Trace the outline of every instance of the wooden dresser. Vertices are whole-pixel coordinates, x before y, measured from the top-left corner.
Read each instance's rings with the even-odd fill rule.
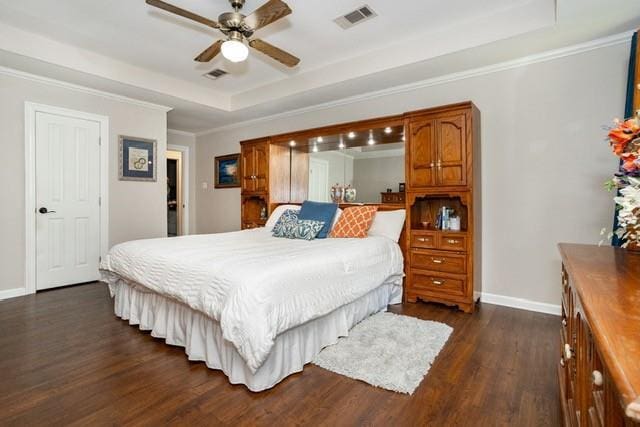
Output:
[[[471,102],[457,104],[409,113],[405,115],[406,155],[405,177],[406,181],[407,243],[409,254],[405,292],[407,301],[414,302],[418,299],[454,305],[466,312],[473,312],[481,287],[481,248],[480,145],[480,112]],[[460,218],[460,229],[455,231],[437,228],[437,215],[443,207],[453,209],[455,215]]]
[[[561,352],[557,369],[558,373],[563,423],[568,426],[640,426],[640,253],[617,248],[586,245],[559,244],[562,260],[562,325],[560,331]]]
[[[398,205],[402,208],[404,208],[405,200],[405,192],[381,192],[381,204],[393,204]]]

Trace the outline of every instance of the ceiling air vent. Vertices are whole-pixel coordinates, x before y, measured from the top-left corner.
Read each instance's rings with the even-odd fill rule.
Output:
[[[208,79],[216,80],[222,77],[227,74],[229,73],[221,69],[215,69],[203,75],[203,77],[210,78]]]
[[[365,21],[373,18],[378,15],[367,5],[365,5],[355,10],[337,18],[334,20],[341,28],[346,29],[350,28],[355,25],[361,23]]]

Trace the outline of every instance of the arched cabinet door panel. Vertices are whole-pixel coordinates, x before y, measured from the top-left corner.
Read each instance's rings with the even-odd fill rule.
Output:
[[[260,193],[269,191],[268,190],[269,155],[269,147],[267,143],[262,143],[254,145],[254,163],[255,161],[254,180],[254,191]]]
[[[409,188],[422,188],[436,186],[436,178],[435,174],[436,166],[436,122],[432,119],[419,119],[410,121],[408,128],[410,135],[409,142],[408,177],[409,181],[408,184]]]
[[[440,185],[447,186],[463,186],[467,184],[466,175],[466,119],[464,114],[460,114],[449,117],[441,118],[436,121],[437,145],[437,181]]]
[[[242,185],[242,193],[250,193],[255,192],[255,180],[253,179],[254,175],[255,165],[255,150],[253,145],[243,145],[241,151],[241,163]]]

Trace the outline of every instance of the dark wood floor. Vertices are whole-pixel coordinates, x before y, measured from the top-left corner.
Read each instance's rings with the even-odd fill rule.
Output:
[[[267,392],[251,393],[243,386],[231,386],[222,373],[208,369],[203,363],[189,363],[182,348],[169,346],[114,316],[113,303],[104,284],[91,284],[50,291],[0,302],[0,425],[216,425],[326,425],[330,426],[373,425],[389,426],[412,425],[533,426],[560,425],[556,377],[558,317],[484,304],[471,316],[441,306],[421,303],[394,307],[393,312],[447,323],[454,328],[454,333],[414,395],[407,396],[376,388],[310,365]]]

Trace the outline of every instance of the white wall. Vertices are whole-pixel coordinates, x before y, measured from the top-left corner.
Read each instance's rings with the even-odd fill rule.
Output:
[[[559,277],[560,261],[556,247],[557,242],[598,243],[600,228],[610,226],[613,210],[611,195],[603,191],[603,183],[616,168],[616,160],[603,140],[605,135],[601,127],[622,114],[629,45],[616,45],[515,68],[321,110],[249,125],[239,128],[198,137],[198,182],[213,180],[213,156],[238,152],[240,140],[353,120],[365,119],[472,99],[482,112],[483,276],[483,292],[553,304],[559,304]],[[233,230],[240,227],[240,189],[216,190],[198,190],[198,231],[203,233]]]
[[[405,183],[405,160],[404,156],[395,156],[391,157],[380,157],[356,159],[354,162],[354,173],[353,184],[357,191],[357,202],[378,203],[382,200],[380,193],[386,191],[389,187],[396,193],[399,188],[399,183]]]
[[[189,193],[186,198],[185,202],[189,207],[189,217],[188,221],[189,227],[189,234],[195,234],[197,229],[196,220],[196,160],[197,156],[196,151],[196,139],[195,135],[168,130],[167,135],[167,144],[185,146],[189,148],[189,171],[187,179],[188,181]]]
[[[2,205],[0,212],[0,290],[24,288],[25,250],[25,162],[24,119],[25,101],[61,107],[106,116],[110,118],[109,141],[109,245],[133,239],[166,236],[166,172],[166,111],[142,106],[16,77],[0,74],[0,140],[3,163],[0,172],[0,198]],[[118,134],[158,140],[158,179],[156,183],[124,181],[118,181]]]

